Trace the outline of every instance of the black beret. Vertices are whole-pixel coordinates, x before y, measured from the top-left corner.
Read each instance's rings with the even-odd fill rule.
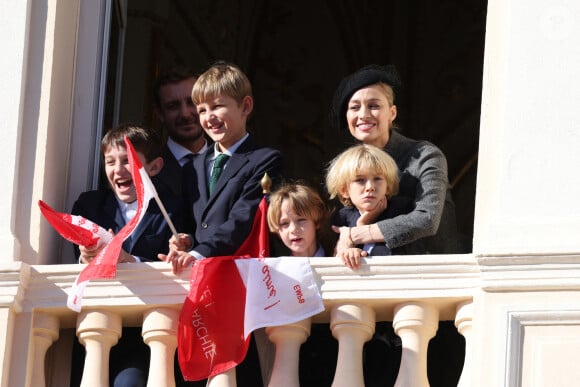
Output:
[[[354,93],[358,90],[367,86],[382,82],[387,84],[392,87],[395,94],[396,95],[401,86],[401,81],[397,71],[394,65],[387,65],[383,66],[371,64],[358,70],[352,74],[344,78],[339,84],[334,94],[330,116],[331,124],[337,128],[343,129],[347,130],[346,113],[347,104]]]

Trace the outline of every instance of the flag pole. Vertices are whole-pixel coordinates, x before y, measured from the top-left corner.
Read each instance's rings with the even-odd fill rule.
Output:
[[[271,192],[272,181],[267,172],[265,172],[264,175],[260,181],[260,184],[262,189],[262,193],[265,195],[269,195]]]
[[[176,241],[178,240],[178,233],[167,212],[156,191],[154,191],[154,198],[160,209],[164,217],[164,218],[169,226]]]
[[[165,208],[157,194],[156,190],[154,190],[154,198],[158,205],[176,240],[178,239],[178,235],[177,231],[170,218]],[[266,172],[262,178],[260,182],[261,187],[263,195],[269,195],[271,192],[272,181],[267,172]]]
[[[147,186],[151,195],[152,195],[159,207],[175,239],[178,240],[178,233],[159,197],[156,189],[149,175],[142,165],[140,160],[135,151],[133,145],[127,135],[125,135],[124,139],[127,149],[130,153],[130,160],[131,161],[137,165],[131,165],[131,171],[134,180],[135,178],[134,174],[139,174],[141,178],[142,188],[136,187],[136,189],[143,189]],[[143,173],[140,172],[142,169]]]

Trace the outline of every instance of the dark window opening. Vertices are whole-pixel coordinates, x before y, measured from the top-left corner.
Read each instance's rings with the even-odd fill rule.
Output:
[[[367,64],[396,64],[403,81],[403,88],[397,97],[398,115],[396,122],[405,136],[431,141],[445,152],[456,207],[457,221],[465,252],[471,252],[474,210],[484,44],[487,0],[467,2],[452,0],[435,2],[395,0],[269,2],[262,0],[235,2],[219,0],[190,1],[127,0],[124,45],[118,45],[120,27],[114,24],[111,33],[106,117],[104,121],[109,127],[114,124],[114,110],[118,109],[118,121],[142,122],[159,128],[152,107],[151,87],[156,74],[174,64],[185,64],[201,71],[215,60],[224,59],[238,64],[249,76],[254,88],[255,108],[249,128],[261,143],[280,149],[286,157],[288,178],[302,178],[322,190],[324,169],[332,158],[353,141],[348,134],[338,132],[329,125],[328,114],[334,89],[342,77]],[[112,102],[117,83],[121,90],[116,108]],[[115,66],[119,57],[123,67]],[[116,74],[116,68],[122,68],[122,74]],[[115,7],[117,13],[125,7]]]

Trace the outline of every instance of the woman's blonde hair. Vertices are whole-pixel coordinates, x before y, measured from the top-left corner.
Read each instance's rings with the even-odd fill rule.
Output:
[[[313,221],[317,229],[319,229],[327,215],[326,205],[317,192],[312,188],[302,183],[287,183],[279,188],[270,195],[267,216],[268,223],[270,231],[274,233],[279,233],[280,220],[282,209],[282,204],[284,200],[288,200],[297,215],[304,217]]]
[[[341,153],[331,161],[327,170],[326,181],[326,186],[331,199],[338,197],[343,205],[353,207],[352,202],[342,194],[347,190],[348,185],[357,175],[371,173],[375,173],[385,178],[387,185],[387,197],[391,197],[398,192],[399,185],[398,168],[393,158],[383,150],[375,146],[367,144],[359,144],[351,147]]]
[[[383,82],[376,83],[382,90],[389,103],[390,107],[394,105],[395,96],[393,88],[389,85]]]

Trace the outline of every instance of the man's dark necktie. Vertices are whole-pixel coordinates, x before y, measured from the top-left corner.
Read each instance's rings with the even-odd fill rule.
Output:
[[[211,195],[216,184],[223,170],[224,166],[227,161],[229,157],[228,155],[221,153],[215,158],[210,177],[209,184],[209,194]]]
[[[183,165],[182,170],[182,192],[187,203],[190,207],[193,202],[193,192],[194,188],[195,174],[193,164],[193,160],[195,155],[191,153],[183,157],[187,158],[187,162]]]

